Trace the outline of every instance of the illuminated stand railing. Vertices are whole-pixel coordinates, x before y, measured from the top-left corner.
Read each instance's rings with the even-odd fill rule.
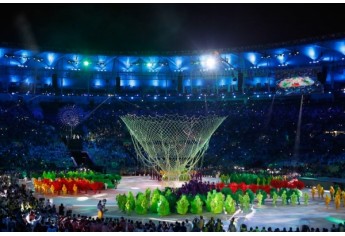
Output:
[[[274,91],[277,80],[290,76],[299,76],[301,71],[327,71],[328,83],[337,83],[344,80],[342,74],[335,69],[345,67],[344,46],[344,37],[334,40],[317,42],[306,44],[302,40],[300,45],[296,46],[294,42],[291,46],[281,45],[272,45],[266,49],[253,49],[248,51],[244,49],[211,51],[164,53],[157,55],[140,54],[136,55],[85,55],[78,53],[67,53],[47,51],[38,52],[17,48],[0,47],[0,91],[5,92],[15,92],[33,94],[74,95],[91,94],[96,95],[134,93],[140,92],[153,94],[153,92],[166,95],[177,93],[212,93],[216,94],[251,91]],[[312,74],[308,77],[317,78],[316,73]]]

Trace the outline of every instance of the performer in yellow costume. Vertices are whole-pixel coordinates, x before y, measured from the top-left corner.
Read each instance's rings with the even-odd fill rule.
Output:
[[[328,194],[326,194],[325,200],[326,208],[328,209],[329,208],[329,204],[331,200]]]
[[[342,194],[341,188],[339,186],[335,194],[341,196]]]
[[[101,219],[103,218],[103,211],[104,211],[102,202],[101,201],[100,199],[98,205],[97,203],[98,214],[98,218]]]
[[[66,188],[65,184],[63,184],[62,191],[65,196],[67,193],[67,186]]]
[[[334,186],[331,186],[329,192],[330,190],[331,200],[332,202],[334,199],[334,195],[335,191],[333,187]]]
[[[316,188],[317,188],[318,196],[319,199],[321,196],[321,186],[319,183]]]
[[[44,194],[47,194],[49,187],[47,184],[42,184],[41,188],[42,188]]]
[[[341,201],[340,200],[340,195],[336,195],[335,198],[335,206],[337,210],[340,208]]]
[[[52,194],[56,193],[55,192],[55,188],[54,185],[51,185],[50,189]]]
[[[311,190],[312,198],[314,200],[316,192],[317,191],[315,186],[313,186]]]
[[[324,196],[324,188],[322,187],[320,189],[321,197],[323,200]]]
[[[78,192],[78,188],[75,183],[73,186],[73,191],[76,196]]]

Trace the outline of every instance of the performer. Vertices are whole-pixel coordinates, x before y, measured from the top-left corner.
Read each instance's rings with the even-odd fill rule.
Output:
[[[97,203],[98,214],[98,218],[101,219],[103,218],[103,205],[101,200],[100,199],[98,205]]]
[[[340,200],[340,195],[336,195],[335,200],[335,206],[337,210],[340,208],[341,201]]]
[[[326,207],[328,210],[329,204],[331,200],[328,194],[326,194],[325,201]]]
[[[342,193],[341,189],[342,188],[338,187],[336,193],[337,196],[338,194],[341,198]]]
[[[323,200],[324,196],[324,188],[322,187],[320,189],[321,197]]]
[[[250,205],[250,196],[249,198],[248,191],[243,197],[244,212],[245,211],[249,211]]]
[[[55,191],[55,189],[54,185],[51,185],[50,189],[52,194],[54,195]]]
[[[107,211],[109,209],[106,209],[106,204],[107,200],[105,199],[103,199],[102,202],[103,209],[103,213]]]
[[[304,204],[307,205],[308,205],[309,197],[308,193],[305,192],[304,195]]]
[[[273,198],[272,203],[275,208],[276,207],[276,203],[278,198],[278,196],[276,192],[274,192],[273,195],[272,200]]]
[[[332,202],[334,199],[334,195],[335,191],[333,187],[334,186],[331,186],[329,192],[330,190],[331,200]]]
[[[67,186],[66,188],[65,184],[63,184],[62,191],[65,196],[67,193]]]
[[[78,192],[78,188],[76,184],[74,184],[73,187],[73,191],[76,196]]]
[[[262,200],[263,196],[260,192],[256,195],[258,202],[257,206],[260,207],[261,207],[262,203]]]
[[[295,206],[297,202],[297,196],[294,191],[293,194],[291,196],[291,202],[292,206]]]
[[[266,185],[266,179],[264,177],[262,180],[262,185]]]
[[[312,197],[313,201],[316,193],[316,189],[314,185],[311,190]],[[320,198],[320,193],[319,196]]]
[[[287,203],[287,198],[286,191],[284,190],[281,196],[282,200],[282,205],[286,205]]]
[[[319,183],[317,186],[318,198],[322,197],[321,196],[321,186]]]

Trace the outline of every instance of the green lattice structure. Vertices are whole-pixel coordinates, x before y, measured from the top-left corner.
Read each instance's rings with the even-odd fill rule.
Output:
[[[163,177],[170,181],[178,180],[182,173],[190,172],[202,159],[208,147],[211,136],[220,125],[226,118],[213,115],[207,116],[191,117],[175,115],[155,116],[148,116],[127,115],[120,117],[126,125],[130,133],[136,152],[137,156],[145,166],[155,169],[158,172],[163,172]]]

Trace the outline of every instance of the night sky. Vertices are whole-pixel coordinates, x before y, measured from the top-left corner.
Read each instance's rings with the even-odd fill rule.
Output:
[[[227,48],[274,43],[334,33],[345,32],[345,14],[334,13],[336,9],[343,9],[343,5],[335,4],[198,4],[93,4],[39,4],[1,4],[2,19],[0,23],[1,29],[0,42],[25,43],[36,49],[49,48],[56,50],[71,50],[85,53],[98,52],[173,51]]]

